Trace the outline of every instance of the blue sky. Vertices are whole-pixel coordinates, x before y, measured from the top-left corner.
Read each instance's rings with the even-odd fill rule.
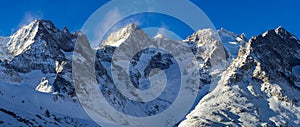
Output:
[[[245,33],[249,37],[260,34],[267,30],[281,26],[285,27],[286,29],[294,34],[299,38],[300,36],[300,14],[299,1],[293,0],[274,0],[270,1],[254,0],[249,1],[231,0],[224,1],[220,0],[190,0],[195,4],[202,9],[211,20],[217,29],[224,27],[224,28],[237,33]],[[44,0],[40,1],[36,0],[24,0],[20,1],[10,0],[11,1],[1,2],[2,7],[0,9],[0,36],[8,36],[15,31],[21,26],[36,18],[48,19],[54,22],[57,27],[62,28],[66,25],[72,32],[80,29],[89,16],[101,6],[107,2],[103,0],[90,0],[86,1],[82,0],[66,0],[62,1],[56,0]]]

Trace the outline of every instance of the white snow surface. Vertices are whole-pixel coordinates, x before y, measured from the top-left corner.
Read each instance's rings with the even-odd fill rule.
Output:
[[[97,126],[88,116],[81,107],[81,105],[77,102],[73,102],[77,99],[70,99],[62,98],[58,96],[51,94],[47,94],[41,93],[32,88],[28,86],[20,86],[5,84],[1,84],[0,91],[0,98],[1,102],[0,111],[0,121],[5,122],[0,126],[62,126],[81,126],[79,125],[86,126]],[[4,112],[5,111],[14,112],[15,116],[11,114]],[[31,122],[23,122],[19,119],[29,120]],[[49,114],[46,113],[48,110]]]

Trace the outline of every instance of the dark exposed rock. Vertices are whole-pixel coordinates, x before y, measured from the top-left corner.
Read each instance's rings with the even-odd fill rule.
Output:
[[[249,43],[251,47],[253,56],[262,64],[262,68],[268,73],[270,74],[271,79],[275,80],[279,77],[281,77],[285,79],[285,80],[289,82],[289,84],[295,86],[295,76],[292,72],[292,67],[297,66],[295,65],[300,65],[300,51],[299,53],[300,46],[298,40],[291,34],[281,27],[280,27],[275,30],[271,30],[267,31],[264,35],[260,35],[257,37],[251,39]]]

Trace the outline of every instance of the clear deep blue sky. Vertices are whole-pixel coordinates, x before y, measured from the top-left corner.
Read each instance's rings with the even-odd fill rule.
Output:
[[[267,30],[282,26],[300,38],[300,2],[296,0],[253,0],[249,1],[231,0],[193,0],[191,1],[204,11],[218,29],[222,27],[236,33],[245,33],[249,37],[260,34]],[[35,0],[9,0],[1,2],[0,15],[0,36],[8,36],[15,31],[21,26],[36,18],[48,19],[54,22],[57,27],[62,28],[66,26],[72,31],[79,30],[90,15],[108,1],[100,0],[41,0],[43,1]]]

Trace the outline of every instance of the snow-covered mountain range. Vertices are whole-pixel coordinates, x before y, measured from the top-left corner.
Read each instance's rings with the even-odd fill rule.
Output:
[[[96,80],[103,95],[112,107],[121,112],[132,116],[145,117],[161,113],[169,107],[177,94],[178,74],[172,70],[177,68],[175,59],[168,53],[157,49],[149,48],[137,53],[130,62],[131,66],[129,78],[134,87],[145,90],[154,82],[149,82],[148,78],[156,78],[153,69],[165,70],[170,79],[167,84],[169,90],[149,103],[142,103],[130,100],[117,90],[112,77],[111,66],[114,52],[125,42],[134,42],[137,46],[147,42],[170,43],[172,48],[179,49],[180,44],[187,44],[195,56],[200,77],[200,85],[198,95],[193,107],[178,125],[183,127],[214,126],[296,126],[300,124],[300,109],[299,105],[300,95],[300,52],[300,42],[296,37],[281,27],[274,30],[270,30],[263,34],[248,40],[244,34],[239,35],[224,29],[217,30],[207,29],[198,30],[183,41],[174,41],[161,35],[151,38],[134,24],[130,24],[125,27],[113,33],[104,41],[100,47],[93,49],[87,44],[82,46],[80,50],[91,49],[95,54],[95,72]],[[61,30],[55,27],[51,21],[45,20],[36,20],[25,26],[9,37],[0,37],[0,126],[98,126],[85,112],[81,105],[89,103],[79,103],[76,92],[85,92],[87,88],[80,88],[75,91],[74,82],[72,78],[72,59],[77,38],[84,35],[80,32],[70,33],[66,26]],[[125,120],[111,118],[111,120],[127,124]],[[125,57],[129,55],[124,53],[121,57]]]

